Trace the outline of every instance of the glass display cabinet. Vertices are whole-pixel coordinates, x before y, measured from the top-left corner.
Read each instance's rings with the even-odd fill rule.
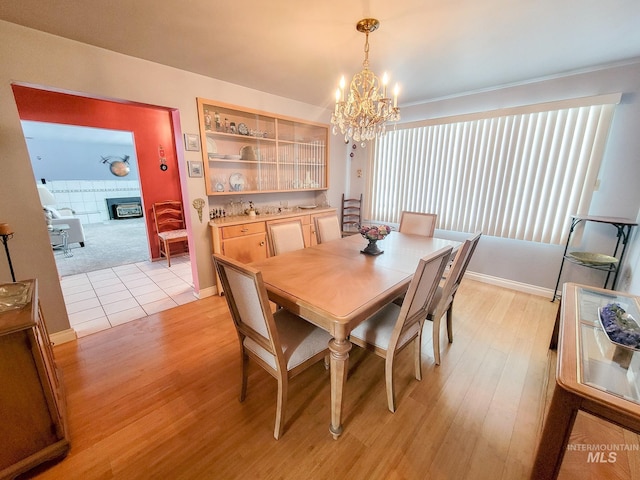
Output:
[[[328,125],[300,120],[198,98],[197,101],[206,187],[207,195],[229,195],[254,193],[326,190],[328,186]]]

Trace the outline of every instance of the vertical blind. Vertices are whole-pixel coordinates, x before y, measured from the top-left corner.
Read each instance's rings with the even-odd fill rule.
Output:
[[[376,141],[371,161],[367,192],[366,217],[377,221],[397,223],[402,210],[438,213],[438,229],[466,232],[482,231],[485,235],[562,245],[566,240],[566,228],[569,215],[587,213],[596,182],[615,105],[621,99],[618,94],[490,112],[411,125],[391,131]]]

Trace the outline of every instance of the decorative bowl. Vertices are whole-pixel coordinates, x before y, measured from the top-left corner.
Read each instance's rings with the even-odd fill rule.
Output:
[[[618,263],[618,259],[614,257],[607,255],[598,253],[582,252],[570,252],[568,255],[577,261],[584,264],[593,265],[607,265],[614,264]]]
[[[625,348],[640,351],[640,327],[635,319],[630,315],[618,304],[612,303],[598,309],[600,323],[609,340],[614,344]]]

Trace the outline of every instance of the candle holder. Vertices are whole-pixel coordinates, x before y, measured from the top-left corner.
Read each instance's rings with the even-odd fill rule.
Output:
[[[8,240],[13,238],[14,233],[8,224],[4,223],[0,223],[0,236],[4,245],[5,250],[10,270],[12,280],[15,284],[16,281],[12,263],[8,246]]]

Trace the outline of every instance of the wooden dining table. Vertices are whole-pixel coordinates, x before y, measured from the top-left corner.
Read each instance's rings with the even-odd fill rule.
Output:
[[[331,398],[331,417],[330,432],[336,440],[343,432],[342,419],[343,399],[347,375],[349,354],[352,346],[348,336],[353,328],[406,291],[420,259],[442,248],[450,246],[456,251],[461,242],[432,237],[404,234],[395,231],[377,244],[384,253],[376,256],[362,254],[361,250],[367,245],[367,241],[358,234],[315,246],[294,251],[255,262],[250,264],[261,271],[270,300],[329,332],[333,338],[329,343],[330,354]]]

